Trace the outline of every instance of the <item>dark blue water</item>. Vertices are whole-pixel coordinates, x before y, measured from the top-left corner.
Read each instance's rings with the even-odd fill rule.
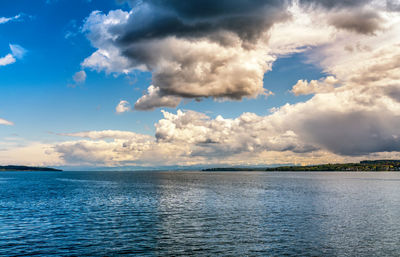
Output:
[[[126,254],[141,256],[175,256],[179,255],[216,256],[400,256],[400,173],[291,173],[225,172],[217,173],[195,172],[64,172],[60,173],[42,172],[1,172],[0,177],[0,255],[5,256],[109,256]]]

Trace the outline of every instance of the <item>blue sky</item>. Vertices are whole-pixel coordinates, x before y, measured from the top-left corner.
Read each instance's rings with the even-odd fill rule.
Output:
[[[79,137],[64,134],[95,131],[126,131],[149,136],[158,142],[166,140],[161,132],[162,120],[166,119],[161,109],[178,116],[177,110],[207,115],[212,123],[220,114],[228,123],[250,112],[263,120],[272,120],[271,114],[284,105],[292,112],[303,107],[313,105],[324,97],[340,106],[343,101],[350,102],[347,95],[339,96],[344,89],[355,90],[354,80],[343,66],[353,54],[357,63],[350,67],[356,75],[381,60],[373,60],[371,56],[344,49],[361,49],[364,43],[365,48],[378,51],[385,48],[397,51],[393,45],[380,45],[378,38],[389,38],[388,43],[395,41],[396,21],[390,18],[395,12],[375,7],[368,1],[360,1],[357,6],[338,5],[336,9],[316,4],[311,9],[295,3],[289,6],[282,6],[271,1],[262,6],[262,10],[266,10],[265,17],[273,16],[277,13],[276,8],[283,8],[296,18],[273,18],[274,27],[262,27],[256,41],[242,37],[242,31],[251,31],[245,23],[234,29],[215,22],[214,27],[221,26],[219,30],[198,33],[200,28],[189,33],[176,27],[165,28],[160,25],[169,19],[181,19],[185,24],[193,17],[209,22],[209,15],[218,15],[219,7],[209,14],[181,8],[178,2],[157,6],[157,1],[126,1],[122,4],[112,0],[81,0],[25,1],[17,0],[1,2],[0,16],[9,20],[0,24],[0,59],[11,53],[10,44],[21,46],[26,52],[12,63],[0,67],[0,87],[2,99],[0,103],[0,118],[14,124],[10,126],[0,124],[0,139],[3,143],[2,151],[16,153],[19,147],[28,147],[32,144],[42,144],[47,152],[55,150],[60,165],[148,165],[212,163],[206,153],[231,149],[226,154],[231,161],[224,164],[237,164],[237,151],[246,156],[257,156],[255,163],[262,163],[260,154],[282,153],[287,159],[268,157],[266,163],[295,163],[297,158],[304,160],[321,156],[316,162],[332,159],[342,161],[371,155],[397,152],[397,146],[384,146],[378,149],[355,149],[354,156],[345,149],[340,149],[312,137],[302,130],[307,122],[314,121],[312,112],[297,128],[273,129],[274,139],[287,133],[307,141],[301,149],[290,153],[294,149],[293,142],[287,147],[278,147],[258,143],[245,151],[234,150],[222,138],[217,148],[191,149],[172,162],[166,161],[153,163],[136,158],[107,162],[88,160],[62,152],[59,144],[74,142],[79,145],[80,140],[100,140],[118,142],[119,137],[92,138],[88,136]],[[189,51],[186,62],[190,61],[189,67],[200,67],[191,54],[197,51],[195,42],[206,45],[210,52],[217,47],[226,50],[232,64],[226,63],[221,74],[231,74],[224,78],[217,74],[212,82],[191,81],[187,80],[195,70],[183,70],[175,74],[174,79],[162,80],[170,70],[162,62],[168,59],[168,65],[181,62],[182,55],[170,56],[165,53],[177,51],[172,44],[168,50],[168,41],[174,39]],[[224,43],[211,41],[217,32],[224,36],[226,31],[242,40],[242,45],[233,47]],[[154,84],[161,92],[147,99],[145,110],[135,102],[147,95],[147,88]],[[242,13],[249,21],[258,14],[258,7],[250,1]],[[252,69],[250,60],[255,52],[259,67],[242,74],[229,73],[231,68]],[[336,21],[340,15],[359,17],[358,24],[344,24]],[[258,81],[244,92],[242,86],[230,80],[237,75],[237,80]],[[228,16],[230,11],[236,12],[242,1],[233,1],[223,7]],[[121,100],[129,102],[131,110],[117,114],[116,107]],[[319,27],[311,21],[316,20],[319,12],[330,18]],[[108,52],[111,56],[106,62],[95,58],[95,52]],[[364,13],[377,17],[374,21],[383,25],[371,26],[371,20],[363,21]],[[352,106],[345,110],[330,110],[326,115],[336,112],[347,114],[358,107]],[[115,10],[120,10],[113,19],[119,22],[113,28],[107,25]],[[138,48],[151,60],[139,59],[138,53],[128,54]],[[87,76],[78,83],[73,77],[80,70]],[[35,164],[32,160],[15,157],[13,162]],[[119,40],[109,41],[105,32],[117,35]],[[245,78],[251,74],[259,74],[260,68],[264,74],[261,78]],[[192,153],[201,151],[202,160],[194,157],[189,161]],[[378,133],[394,135],[391,128],[378,128],[386,131]],[[151,51],[158,51],[166,56],[151,57]],[[37,164],[52,164],[50,156]],[[164,99],[175,103],[151,105]],[[118,62],[120,57],[129,60],[129,66]],[[261,56],[264,51],[267,55],[265,61],[272,69],[266,67]],[[396,80],[395,75],[392,80],[383,82],[392,87]],[[261,93],[260,87],[274,94],[266,96]],[[206,60],[204,65],[218,63],[217,60]],[[395,71],[383,68],[389,76]],[[111,55],[114,48],[118,50],[118,56]],[[148,43],[143,46],[135,40],[141,40]],[[378,142],[391,141],[386,136]],[[353,130],[337,132],[351,134]],[[235,85],[224,84],[226,79]],[[372,135],[366,135],[363,139],[369,140]],[[205,53],[198,60],[208,58]],[[347,44],[343,41],[343,37],[349,38]],[[130,34],[134,35],[134,39],[127,39]],[[208,130],[214,125],[204,125]],[[274,7],[274,15],[268,13]],[[296,31],[297,26],[305,31]],[[388,107],[386,113],[394,110]],[[243,44],[251,44],[252,49]],[[148,65],[146,69],[139,65]],[[216,74],[207,74],[211,78]],[[11,156],[6,153],[3,158]],[[363,81],[362,86],[369,84]],[[303,150],[303,156],[298,156]],[[235,58],[242,55],[247,57]]]

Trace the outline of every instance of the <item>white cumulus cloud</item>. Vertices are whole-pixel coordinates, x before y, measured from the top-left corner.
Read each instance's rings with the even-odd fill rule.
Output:
[[[0,66],[5,66],[13,63],[17,61],[16,60],[13,56],[12,54],[7,54],[7,55],[1,58],[0,59]]]
[[[291,91],[293,93],[296,95],[305,95],[319,93],[326,93],[331,92],[333,91],[335,87],[339,82],[336,78],[332,76],[331,76],[326,77],[326,78],[318,80],[312,80],[309,82],[305,80],[298,80],[298,81],[293,87]]]
[[[129,102],[125,100],[121,100],[116,107],[116,112],[118,113],[122,113],[126,112],[131,111],[131,107]]]

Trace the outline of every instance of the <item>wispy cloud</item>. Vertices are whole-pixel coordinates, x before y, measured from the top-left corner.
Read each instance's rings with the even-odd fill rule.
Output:
[[[10,121],[0,118],[0,125],[6,125],[10,126],[14,125],[14,123]]]
[[[23,57],[27,52],[27,50],[20,46],[15,44],[9,44],[10,49],[11,53],[8,54],[3,57],[0,57],[0,66],[5,66],[16,62],[16,59],[22,59]],[[4,24],[13,21],[19,20],[22,18],[23,14],[19,14],[12,17],[0,17],[0,24]]]
[[[4,24],[9,22],[18,20],[20,19],[22,15],[21,14],[17,14],[19,15],[16,15],[12,17],[0,17],[0,24]]]
[[[9,44],[10,49],[13,56],[18,59],[22,59],[24,57],[27,52],[28,51],[21,46],[16,44]]]

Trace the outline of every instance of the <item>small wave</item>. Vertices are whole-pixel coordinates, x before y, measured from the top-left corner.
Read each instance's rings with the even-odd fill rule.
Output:
[[[14,180],[14,178],[0,178],[0,183],[5,183],[11,180]]]
[[[115,184],[115,182],[111,181],[92,180],[78,179],[59,178],[58,178],[55,180],[66,182],[71,182],[86,183],[90,183],[107,184]]]

